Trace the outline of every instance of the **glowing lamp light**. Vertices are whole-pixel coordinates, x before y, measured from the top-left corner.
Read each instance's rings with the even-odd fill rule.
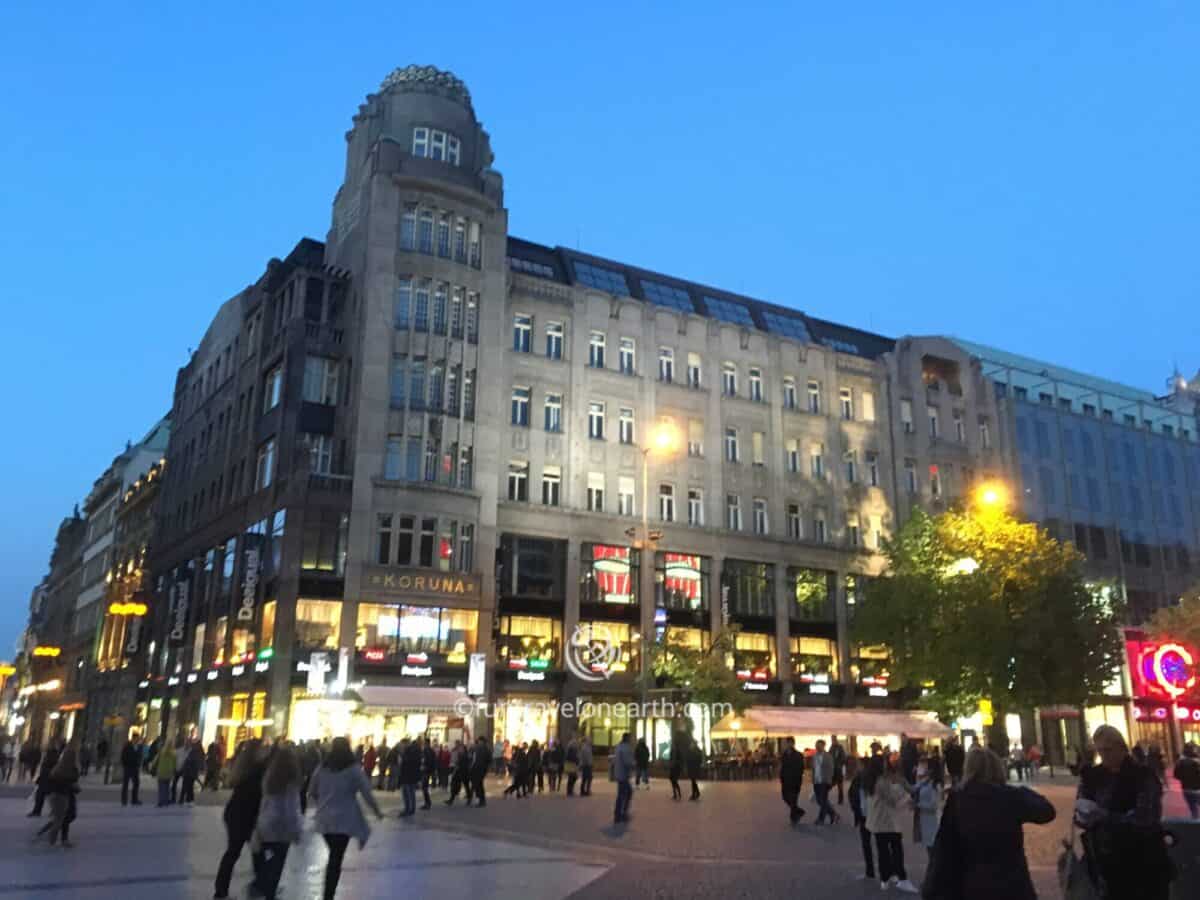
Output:
[[[739,720],[734,720],[731,724],[731,729],[738,732],[741,728],[741,724]]]
[[[32,655],[36,657],[46,657],[55,658],[61,655],[61,648],[54,646],[38,646],[33,649]]]
[[[6,677],[15,674],[15,666],[8,664],[0,664],[0,677]]]

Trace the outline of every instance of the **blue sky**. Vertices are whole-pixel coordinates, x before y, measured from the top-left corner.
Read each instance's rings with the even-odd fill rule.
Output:
[[[77,4],[10,7],[0,39],[0,248],[8,341],[0,365],[9,390],[9,439],[0,443],[8,513],[0,523],[0,657],[7,656],[24,619],[30,590],[45,571],[54,530],[128,438],[137,439],[169,406],[174,376],[217,307],[306,235],[323,239],[342,169],[345,133],[359,102],[393,67],[416,61],[450,68],[468,83],[504,175],[512,233],[537,241],[562,244],[742,292],[886,334],[950,332],[1157,391],[1175,363],[1190,374],[1200,367],[1197,312],[1200,127],[1193,96],[1200,79],[1200,8],[1188,3],[1016,2],[977,11],[955,4],[871,4],[855,11],[814,4],[329,4],[295,0],[286,4]]]

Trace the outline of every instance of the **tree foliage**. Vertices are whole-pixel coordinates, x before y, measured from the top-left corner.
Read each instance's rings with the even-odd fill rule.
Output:
[[[660,690],[671,690],[679,701],[707,705],[720,704],[732,706],[735,712],[742,713],[749,704],[749,700],[728,661],[733,655],[738,627],[730,626],[720,632],[705,649],[668,642],[665,629],[657,639],[648,643],[645,649],[649,654],[647,669],[652,680],[649,688]]]
[[[1159,640],[1172,640],[1181,642],[1195,648],[1200,648],[1200,584],[1185,594],[1180,605],[1157,610],[1146,625],[1147,632]]]
[[[971,714],[983,697],[991,700],[1002,728],[1004,711],[1056,704],[1080,705],[1110,682],[1120,664],[1121,642],[1118,628],[1123,611],[1113,591],[1083,582],[1080,555],[1071,545],[1058,542],[1044,530],[996,511],[978,513],[953,510],[934,516],[918,511],[885,547],[889,572],[868,584],[866,598],[854,619],[853,636],[861,644],[884,644],[890,649],[890,685],[896,688],[933,686],[921,702],[949,715]]]

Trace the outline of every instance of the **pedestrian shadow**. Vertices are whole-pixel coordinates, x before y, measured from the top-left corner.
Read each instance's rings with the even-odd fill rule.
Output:
[[[629,820],[619,823],[612,823],[601,829],[601,833],[611,838],[621,838],[628,832],[630,823]]]

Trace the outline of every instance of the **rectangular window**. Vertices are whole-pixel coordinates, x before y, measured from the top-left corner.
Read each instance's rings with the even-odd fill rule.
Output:
[[[763,381],[761,369],[755,368],[751,368],[748,372],[750,397],[751,401],[762,403],[764,398],[763,393]]]
[[[447,142],[446,161],[455,166],[460,165],[461,147],[459,139],[452,135],[447,135]]]
[[[459,486],[465,489],[471,489],[473,486],[473,450],[470,446],[462,448],[459,452],[459,467],[458,482]]]
[[[904,464],[905,474],[905,483],[908,494],[914,494],[918,493],[919,487],[917,476],[915,460],[905,460]]]
[[[338,360],[322,357],[310,357],[305,358],[303,397],[304,402],[326,405],[336,405],[338,401],[338,380],[339,369]]]
[[[854,416],[853,397],[852,389],[848,388],[843,388],[839,390],[840,412],[842,420],[853,420]]]
[[[857,469],[857,451],[847,451],[844,455],[843,461],[844,463],[844,471],[847,483],[852,484],[856,483],[858,474]]]
[[[742,527],[740,497],[735,494],[727,494],[726,499],[726,526],[729,530],[740,531]]]
[[[727,462],[735,463],[739,461],[739,455],[738,432],[736,428],[730,427],[725,429],[725,458]]]
[[[752,433],[752,461],[754,466],[761,466],[765,465],[765,433],[756,431]]]
[[[981,418],[979,422],[979,431],[981,447],[988,450],[991,446],[991,442],[989,423],[987,419]]]
[[[411,367],[410,378],[410,403],[412,409],[419,410],[424,408],[426,379],[425,378],[425,360],[414,360]]]
[[[596,440],[603,440],[605,436],[605,404],[602,402],[593,401],[589,403],[588,426],[588,430],[589,438]]]
[[[808,412],[812,414],[820,414],[821,410],[821,406],[820,385],[818,381],[812,380],[807,381],[808,407]]]
[[[402,474],[403,454],[403,438],[398,436],[392,436],[386,439],[383,478],[389,480],[399,480]]]
[[[436,365],[430,368],[429,379],[429,392],[428,409],[435,411],[441,411],[443,405],[444,393],[444,381],[443,368]]]
[[[330,474],[333,470],[332,464],[333,450],[333,439],[330,435],[303,433],[300,440],[301,446],[307,449],[309,457],[309,472],[321,474]]]
[[[446,411],[449,416],[454,417],[458,417],[460,408],[459,397],[459,369],[455,365],[447,374],[446,390],[447,402]]]
[[[415,436],[411,436],[406,440],[405,451],[405,465],[404,478],[409,481],[418,481],[421,477],[422,449],[422,438]]]
[[[474,534],[474,524],[466,523],[462,525],[459,537],[459,551],[456,569],[462,572],[473,572]]]
[[[940,472],[936,466],[930,466],[930,492],[932,497],[936,499],[941,496],[941,479]]]
[[[388,565],[392,563],[393,526],[393,514],[378,514],[377,521],[376,563],[382,565]]]
[[[429,279],[418,279],[416,283],[414,310],[414,330],[418,332],[429,332],[429,316],[430,294],[433,282]]]
[[[870,534],[873,548],[882,551],[884,548],[884,536],[882,526],[882,517],[873,514],[869,519]]]
[[[810,473],[813,478],[819,480],[823,480],[825,476],[823,452],[823,444],[815,444],[810,447]]]
[[[868,485],[875,487],[879,486],[879,471],[878,454],[871,452],[866,454],[867,476]]]
[[[468,261],[469,265],[477,269],[481,267],[481,228],[480,224],[476,222],[471,222],[469,229],[469,257]]]
[[[731,363],[724,363],[722,369],[722,390],[724,395],[732,397],[737,395],[737,370],[735,364]]]
[[[907,434],[914,434],[914,428],[913,409],[911,400],[902,399],[901,402],[900,416],[903,432]]]
[[[472,292],[468,292],[467,296],[466,319],[466,337],[468,342],[474,344],[478,342],[478,325],[479,303],[479,294]]]
[[[418,548],[418,566],[428,568],[433,566],[436,530],[437,522],[436,518],[422,518],[421,523],[421,530]]]
[[[703,493],[701,489],[693,488],[688,490],[688,526],[701,527],[704,523],[704,516]]]
[[[511,424],[515,426],[528,427],[529,423],[529,413],[530,389],[525,387],[513,387],[511,398]]]
[[[562,417],[562,394],[546,394],[544,408],[544,431],[557,433],[562,431],[561,421]]]
[[[858,516],[847,516],[846,537],[848,546],[855,548],[860,547],[860,538],[859,523]]]
[[[413,144],[412,155],[421,158],[425,158],[428,154],[428,150],[429,130],[424,127],[415,127],[413,133]]]
[[[673,485],[667,484],[660,484],[658,493],[659,499],[659,516],[662,521],[667,522],[675,522],[675,489]]]
[[[396,357],[393,361],[390,389],[390,405],[394,408],[403,409],[405,404],[405,379],[408,363],[404,357]]]
[[[635,442],[634,419],[634,411],[632,408],[622,407],[619,410],[619,442],[623,444],[632,444]]]
[[[452,287],[451,298],[450,323],[450,333],[453,338],[459,339],[463,338],[464,308],[464,289],[458,286]]]
[[[562,357],[563,345],[563,324],[558,322],[549,322],[546,326],[546,358],[553,360],[560,360]]]
[[[799,457],[799,442],[795,439],[788,439],[785,445],[785,467],[788,472],[797,474],[800,470]]]
[[[860,394],[860,402],[862,413],[862,420],[870,422],[875,421],[875,404],[873,392],[863,391]]]
[[[595,368],[605,368],[605,353],[606,337],[603,332],[594,331],[590,333],[589,342],[589,366]]]
[[[561,483],[561,469],[557,466],[545,466],[543,470],[542,489],[542,501],[543,505],[556,507],[560,505]]]
[[[532,317],[524,314],[515,314],[513,324],[513,348],[515,352],[527,353],[531,352],[532,328]]]
[[[672,348],[663,347],[659,349],[658,360],[658,375],[660,382],[669,383],[673,382],[674,360],[674,352]]]
[[[688,386],[693,389],[699,389],[702,385],[702,366],[700,354],[688,352]]]
[[[635,515],[634,493],[634,478],[627,476],[620,476],[618,482],[618,514],[625,516],[631,516]]]
[[[450,214],[443,214],[439,217],[437,229],[437,255],[442,258],[449,258],[451,246],[450,238],[451,232]]]
[[[474,370],[464,371],[463,380],[463,417],[468,420],[474,420],[475,404],[475,393],[474,386],[475,374]]]
[[[769,533],[769,524],[767,502],[766,498],[753,498],[753,523],[754,533],[761,535],[765,535]]]
[[[938,410],[932,406],[927,409],[929,424],[929,434],[931,438],[936,440],[939,436],[939,425]]]
[[[282,366],[276,366],[268,372],[265,379],[263,395],[264,404],[263,413],[267,412],[274,408],[281,402],[283,386],[283,371]]]
[[[509,464],[507,496],[510,501],[518,501],[523,502],[528,500],[528,474],[529,466],[527,462],[514,461]]]
[[[955,431],[955,438],[958,443],[966,443],[966,426],[961,411],[953,411],[953,419]]]
[[[446,133],[439,130],[431,130],[430,149],[429,155],[431,159],[438,161],[443,161],[445,156]]]
[[[276,460],[276,440],[272,437],[262,444],[258,450],[257,461],[255,489],[260,490],[270,487],[274,480]]]
[[[410,327],[412,296],[412,279],[407,277],[401,277],[398,282],[395,296],[394,309],[394,325],[397,329],[406,330]]]
[[[421,209],[418,222],[418,250],[422,253],[431,255],[433,252],[433,239],[434,223],[432,211],[427,209]]]
[[[633,338],[623,337],[619,341],[619,369],[622,374],[631,375],[635,374],[636,355],[635,346],[635,342]]]
[[[704,453],[703,449],[704,441],[704,424],[703,420],[697,419],[689,419],[688,426],[688,456],[695,458],[703,457]]]
[[[822,508],[818,508],[814,510],[813,531],[813,538],[815,542],[823,544],[827,541],[827,532],[825,512]]]
[[[788,377],[783,380],[783,405],[785,409],[795,409],[797,404],[797,395],[796,386],[794,378]]]
[[[604,512],[605,478],[604,473],[590,472],[588,476],[587,491],[587,509],[591,512]]]
[[[786,508],[787,530],[787,535],[790,540],[800,540],[802,537],[802,518],[799,504],[793,503],[789,503]]]

